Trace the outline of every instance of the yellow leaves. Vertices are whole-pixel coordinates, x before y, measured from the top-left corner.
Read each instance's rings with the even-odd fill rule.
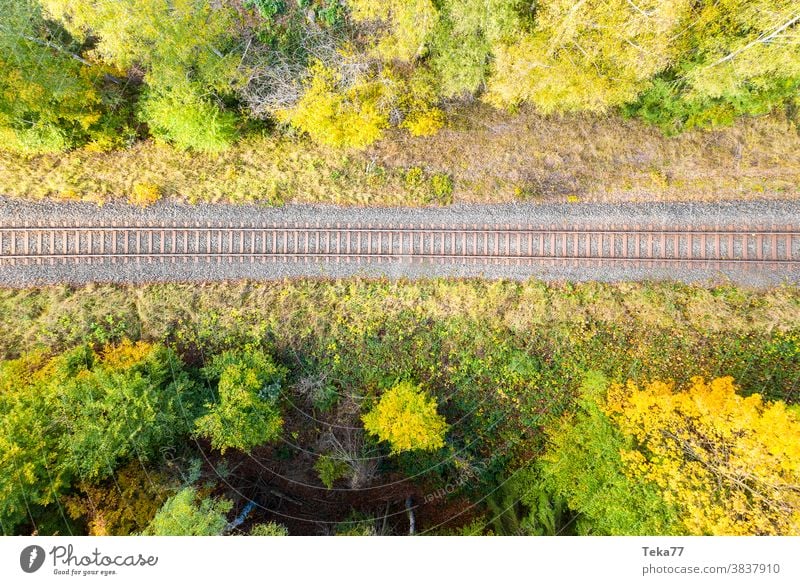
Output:
[[[158,185],[151,183],[136,183],[128,197],[128,202],[132,205],[142,207],[146,207],[158,201],[161,197],[161,190]]]
[[[436,134],[444,125],[445,118],[443,112],[437,108],[432,108],[422,112],[416,113],[407,117],[401,125],[405,128],[414,136],[428,136]]]
[[[560,0],[549,0],[537,3],[536,30],[520,34],[495,48],[493,71],[486,98],[493,105],[506,107],[529,101],[546,113],[558,111],[585,110],[600,112],[635,98],[650,77],[667,67],[677,55],[676,43],[670,41],[686,19],[692,5],[686,0],[672,0],[664,2],[645,1],[634,4],[625,0],[612,0],[608,2],[579,2]]]
[[[383,129],[388,126],[388,115],[381,109],[380,104],[384,89],[379,82],[366,79],[361,80],[351,87],[344,89],[339,88],[342,80],[338,72],[316,61],[309,69],[310,77],[306,84],[305,92],[297,105],[290,109],[278,110],[275,114],[280,121],[288,123],[307,133],[317,142],[328,145],[363,148],[381,137]]]
[[[437,413],[435,400],[418,387],[408,382],[401,382],[384,393],[376,406],[362,417],[366,431],[382,440],[390,442],[392,454],[413,450],[435,450],[444,446],[444,439],[448,426],[444,418]]]
[[[426,40],[438,23],[439,13],[431,0],[349,0],[353,18],[357,21],[379,20],[389,23],[389,31],[379,36],[373,50],[376,55],[387,61],[396,60],[409,61],[423,53]]]
[[[102,355],[102,362],[107,366],[113,369],[120,370],[124,370],[129,368],[134,365],[143,361],[149,356],[153,349],[152,344],[141,341],[134,343],[125,338],[122,342],[116,345],[108,345],[103,348]]]
[[[636,440],[637,448],[622,452],[626,473],[635,478],[645,478],[656,483],[664,492],[665,500],[676,502],[683,511],[682,520],[692,534],[797,534],[800,528],[792,519],[800,510],[800,420],[781,402],[767,403],[757,394],[746,397],[737,394],[733,378],[726,376],[707,381],[701,377],[693,377],[687,387],[677,391],[672,383],[654,381],[640,388],[632,382],[611,385],[602,408],[624,434]]]

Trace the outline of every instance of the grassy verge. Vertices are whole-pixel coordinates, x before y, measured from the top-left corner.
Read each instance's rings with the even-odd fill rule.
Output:
[[[772,198],[796,198],[800,193],[800,136],[795,127],[779,116],[740,120],[734,127],[711,132],[689,132],[676,137],[664,137],[657,129],[615,116],[596,117],[583,115],[544,118],[524,110],[511,115],[477,105],[451,112],[448,127],[435,136],[414,138],[395,132],[365,151],[346,151],[317,146],[303,140],[269,136],[248,138],[222,154],[204,154],[182,151],[145,141],[122,151],[96,152],[85,150],[27,158],[0,152],[0,191],[9,196],[34,199],[47,198],[101,202],[155,189],[161,195],[188,202],[329,203],[348,205],[433,205],[457,202],[555,201],[670,201]]]
[[[350,280],[330,282],[306,281],[237,284],[61,287],[2,291],[0,298],[0,357],[9,358],[38,347],[53,352],[88,340],[100,344],[126,337],[175,343],[188,358],[245,343],[268,343],[287,359],[332,371],[342,383],[371,383],[408,374],[445,383],[458,368],[466,367],[474,378],[502,366],[509,381],[520,377],[512,365],[523,354],[536,356],[534,371],[547,370],[553,389],[571,388],[570,375],[590,369],[601,371],[613,379],[671,378],[681,382],[693,375],[733,375],[748,388],[793,400],[800,369],[797,332],[800,327],[800,291],[796,288],[750,291],[733,287],[707,288],[675,284],[612,284],[548,285],[533,281],[525,283],[439,280],[408,282]],[[494,391],[491,376],[484,381]]]

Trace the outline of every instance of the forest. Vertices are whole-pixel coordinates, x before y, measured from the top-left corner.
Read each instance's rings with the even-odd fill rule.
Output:
[[[436,280],[416,282],[350,280],[191,285],[53,287],[0,293],[0,411],[4,425],[0,441],[0,524],[5,534],[140,534],[369,535],[410,533],[410,509],[416,534],[797,535],[800,517],[800,415],[797,382],[800,378],[800,295],[795,287],[758,291],[670,284],[559,284]]]
[[[240,136],[269,127],[306,134],[322,144],[362,148],[379,139],[386,128],[395,125],[416,136],[436,133],[445,123],[444,103],[480,99],[496,107],[512,109],[528,103],[543,113],[619,111],[672,131],[729,124],[738,116],[762,114],[781,107],[796,112],[800,71],[794,3],[790,0],[728,0],[712,2],[636,0],[586,2],[500,0],[455,2],[447,0],[253,0],[218,2],[203,0],[94,2],[90,0],[3,0],[0,122],[6,147],[29,153],[56,151],[87,144],[99,150],[123,147],[147,134],[180,147],[210,152],[227,148]]]

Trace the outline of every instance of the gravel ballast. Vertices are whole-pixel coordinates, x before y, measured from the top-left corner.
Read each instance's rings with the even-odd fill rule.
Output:
[[[93,204],[42,202],[38,203],[0,198],[0,225],[44,222],[49,223],[135,224],[153,222],[183,225],[232,225],[270,223],[311,224],[434,224],[457,225],[467,224],[600,225],[647,224],[677,226],[800,226],[800,202],[782,201],[709,204],[675,203],[636,204],[544,204],[470,205],[441,208],[369,208],[293,205],[278,208],[254,206],[202,205],[191,206],[162,202],[144,210],[116,203],[99,207]],[[253,262],[245,259],[241,262],[169,261],[79,264],[65,263],[0,267],[0,286],[23,287],[60,283],[114,282],[127,283],[253,279],[259,280],[303,277],[338,278],[354,276],[400,278],[467,277],[523,279],[534,278],[550,281],[588,281],[672,280],[701,283],[733,282],[740,285],[761,287],[800,282],[800,268],[727,268],[723,271],[683,264],[665,268],[582,265],[496,265],[428,262],[383,262],[379,263],[279,261]]]

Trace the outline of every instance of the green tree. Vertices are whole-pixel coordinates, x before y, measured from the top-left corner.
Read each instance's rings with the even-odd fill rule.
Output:
[[[216,357],[202,370],[211,382],[216,384],[216,400],[206,404],[207,413],[195,421],[196,434],[210,440],[213,447],[223,453],[230,448],[246,451],[275,439],[279,436],[283,423],[278,404],[279,393],[286,374],[285,368],[276,365],[268,355],[256,350],[249,349],[239,352],[228,351]]]
[[[405,381],[394,386],[385,392],[373,409],[362,417],[366,431],[380,440],[389,442],[393,454],[417,449],[433,451],[444,446],[444,440],[448,427],[444,417],[438,414],[436,401],[417,386]]]
[[[234,116],[221,105],[225,99],[231,98],[243,78],[238,68],[242,56],[233,34],[233,12],[227,8],[213,8],[209,0],[121,0],[113,2],[96,2],[92,0],[40,0],[52,17],[58,18],[76,38],[97,40],[92,56],[125,70],[139,67],[145,70],[146,97],[140,110],[141,119],[148,123],[154,136],[172,142],[178,147],[202,150],[219,150],[226,147],[235,137]]]
[[[175,438],[189,431],[186,420],[191,408],[190,396],[192,387],[185,373],[181,372],[179,359],[167,348],[140,342],[135,344],[125,341],[118,345],[107,347],[100,356],[90,355],[85,368],[79,369],[72,378],[62,380],[58,392],[52,399],[60,412],[65,431],[60,441],[65,457],[65,464],[76,471],[81,478],[89,481],[108,476],[120,462],[135,457],[141,461],[153,459],[159,446],[171,444]]]
[[[0,416],[3,422],[0,444],[0,463],[6,471],[0,477],[0,524],[5,532],[32,514],[34,508],[54,503],[75,480],[94,482],[109,476],[119,465],[134,458],[140,461],[155,460],[160,446],[172,443],[177,436],[187,432],[187,408],[191,413],[192,389],[177,357],[168,349],[158,345],[124,342],[97,353],[86,347],[81,347],[51,359],[35,354],[0,364]]]
[[[682,534],[675,509],[664,500],[658,487],[653,482],[632,480],[625,474],[621,453],[632,446],[632,441],[619,432],[601,409],[599,402],[609,383],[602,376],[591,375],[583,385],[583,396],[577,412],[564,417],[549,434],[549,447],[539,463],[544,490],[565,499],[571,510],[580,514],[576,524],[576,532],[580,534],[619,535]]]
[[[446,97],[477,93],[485,84],[494,48],[514,39],[525,26],[523,15],[524,10],[519,0],[468,0],[464,1],[446,0],[442,5],[438,27],[431,33],[430,48],[430,60],[432,68],[438,75],[441,94]]]
[[[30,154],[63,150],[87,140],[92,130],[96,128],[103,114],[102,97],[97,88],[102,72],[76,54],[78,48],[64,31],[43,17],[40,6],[34,0],[0,0],[0,143],[3,148]]]
[[[159,536],[212,536],[222,534],[227,524],[226,514],[230,511],[233,503],[225,499],[200,498],[195,487],[186,487],[170,498],[163,504],[142,535]]]
[[[716,2],[696,2],[681,26],[682,34],[675,39],[679,56],[669,69],[657,77],[640,99],[625,110],[629,113],[637,115],[669,132],[698,127],[714,127],[731,124],[738,116],[763,114],[781,106],[795,104],[800,86],[800,17],[792,0],[723,0]]]

